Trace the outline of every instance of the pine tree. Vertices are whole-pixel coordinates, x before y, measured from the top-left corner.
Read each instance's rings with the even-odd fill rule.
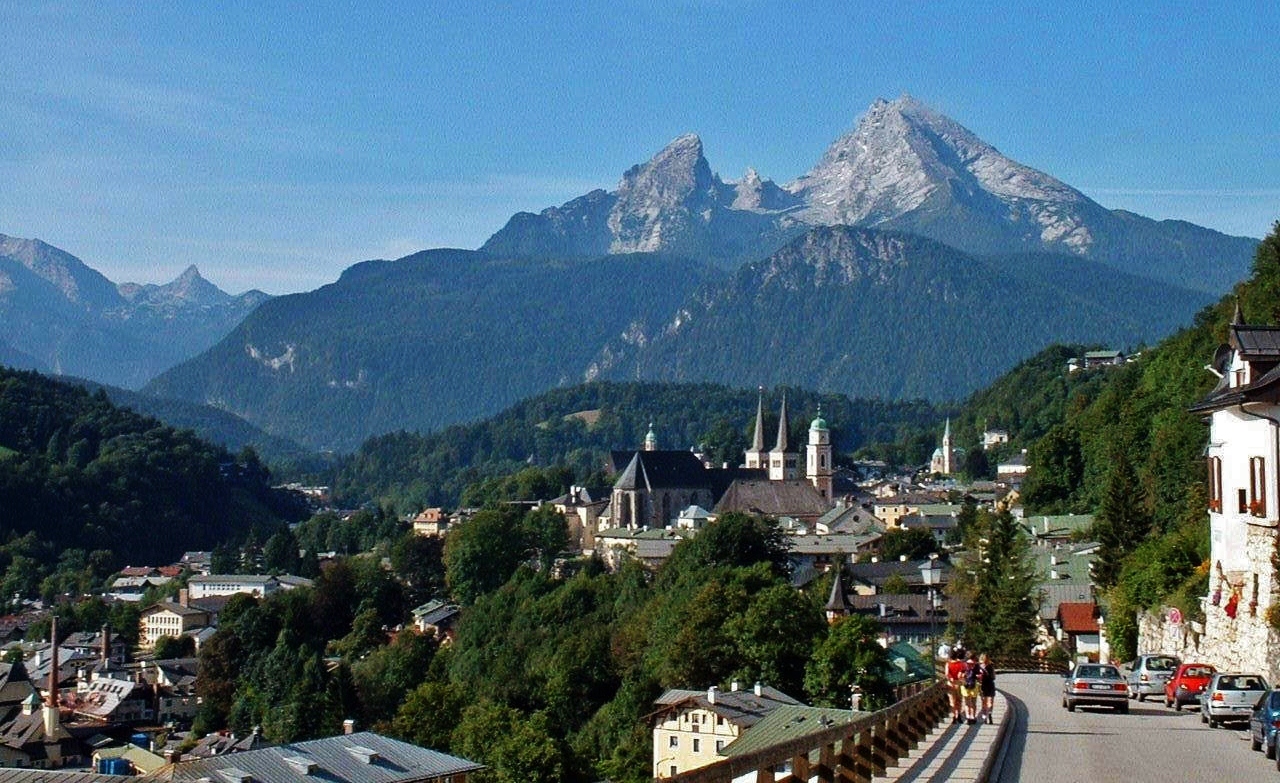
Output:
[[[997,656],[1018,657],[1028,655],[1035,641],[1039,618],[1040,595],[1037,590],[1038,579],[1030,553],[1030,543],[1015,519],[1006,511],[994,516],[984,511],[979,513],[975,528],[986,533],[984,555],[981,561],[975,561],[978,567],[971,588],[972,600],[964,631],[966,645],[971,649]]]
[[[1093,579],[1098,586],[1105,588],[1112,586],[1117,582],[1125,557],[1137,547],[1151,532],[1152,518],[1147,508],[1145,493],[1123,447],[1112,448],[1111,464],[1094,526],[1095,533],[1100,545],[1098,556],[1093,565]]]

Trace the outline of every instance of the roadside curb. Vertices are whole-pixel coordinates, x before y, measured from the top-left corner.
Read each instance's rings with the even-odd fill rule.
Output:
[[[976,779],[976,783],[989,783],[993,771],[997,777],[1002,772],[1005,758],[1011,736],[1011,727],[1016,709],[1004,691],[998,691],[998,696],[1005,701],[1005,708],[1002,715],[996,738],[992,746],[995,752],[989,753],[982,766]]]

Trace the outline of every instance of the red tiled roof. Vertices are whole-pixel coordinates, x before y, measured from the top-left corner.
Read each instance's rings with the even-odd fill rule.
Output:
[[[1064,602],[1059,605],[1058,612],[1058,618],[1064,632],[1076,634],[1090,634],[1099,632],[1099,625],[1097,619],[1097,605],[1092,602]]]

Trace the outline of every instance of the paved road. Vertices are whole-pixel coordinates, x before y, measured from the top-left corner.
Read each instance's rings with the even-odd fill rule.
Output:
[[[1148,781],[1166,783],[1195,780],[1216,783],[1275,778],[1279,775],[1273,762],[1249,748],[1247,727],[1210,730],[1188,706],[1178,713],[1157,702],[1130,702],[1130,714],[1124,715],[1102,708],[1080,707],[1072,714],[1061,707],[1061,678],[1053,675],[1007,675],[1001,676],[997,686],[1008,695],[1013,720],[1008,748],[998,779],[999,783],[1054,781],[1058,783],[1104,783],[1108,781]]]

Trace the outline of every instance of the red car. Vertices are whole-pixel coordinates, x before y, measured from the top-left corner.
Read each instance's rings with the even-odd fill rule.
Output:
[[[1180,710],[1184,704],[1198,703],[1205,688],[1216,670],[1212,665],[1200,663],[1187,663],[1179,666],[1173,676],[1165,685],[1165,706]]]

